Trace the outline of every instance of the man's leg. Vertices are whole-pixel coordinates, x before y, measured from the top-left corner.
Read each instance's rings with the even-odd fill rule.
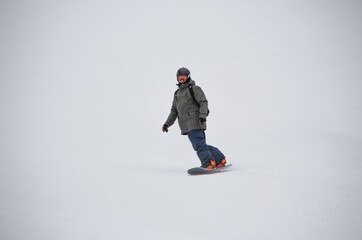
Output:
[[[189,139],[191,142],[194,149],[197,153],[198,156],[202,164],[203,165],[207,164],[211,161],[209,160],[214,160],[214,157],[211,152],[209,147],[206,143],[205,138],[205,134],[203,129],[197,129],[195,130],[191,130],[188,134]]]
[[[211,153],[215,158],[216,164],[217,166],[224,158],[225,160],[225,155],[217,148],[213,146],[209,145],[209,149]]]

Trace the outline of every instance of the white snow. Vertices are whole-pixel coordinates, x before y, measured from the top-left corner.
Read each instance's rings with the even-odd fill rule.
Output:
[[[261,1],[132,1],[16,1],[4,0],[0,5],[0,240],[145,239],[206,239],[342,240],[362,240],[362,20],[362,2],[353,0]],[[176,123],[166,135],[160,129],[168,115],[176,82],[175,73],[182,65],[189,68],[196,83],[202,87],[208,97],[211,113],[208,119],[207,139],[209,144],[219,147],[234,166],[234,170],[226,173],[195,177],[186,175],[187,169],[200,164],[187,138],[181,135]]]

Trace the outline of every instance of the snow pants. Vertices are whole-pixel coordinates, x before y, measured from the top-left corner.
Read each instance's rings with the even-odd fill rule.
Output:
[[[192,144],[193,148],[197,153],[198,157],[200,160],[202,164],[207,163],[211,160],[215,160],[218,165],[225,157],[223,153],[217,148],[213,146],[209,145],[206,144],[206,138],[205,133],[203,129],[196,129],[188,132],[188,137]]]

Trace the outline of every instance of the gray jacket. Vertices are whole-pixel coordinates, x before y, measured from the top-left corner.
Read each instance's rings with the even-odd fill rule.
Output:
[[[165,123],[169,126],[173,125],[176,119],[178,119],[179,126],[181,130],[181,134],[186,135],[190,130],[199,129],[206,129],[206,121],[201,126],[199,123],[199,118],[206,118],[208,114],[208,102],[202,89],[198,86],[197,86],[193,80],[191,80],[187,83],[179,84],[179,89],[175,92],[170,114],[169,114],[168,118]],[[193,89],[195,98],[199,105],[195,102],[190,92],[190,87],[194,88]]]

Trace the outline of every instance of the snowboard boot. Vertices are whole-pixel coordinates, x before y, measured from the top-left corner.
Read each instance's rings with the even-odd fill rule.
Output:
[[[217,164],[216,168],[221,168],[225,166],[227,162],[224,158],[223,160],[220,160],[222,161],[218,164]]]
[[[204,168],[208,169],[212,169],[216,167],[216,162],[213,160],[208,161],[210,162],[203,163],[201,167]]]

